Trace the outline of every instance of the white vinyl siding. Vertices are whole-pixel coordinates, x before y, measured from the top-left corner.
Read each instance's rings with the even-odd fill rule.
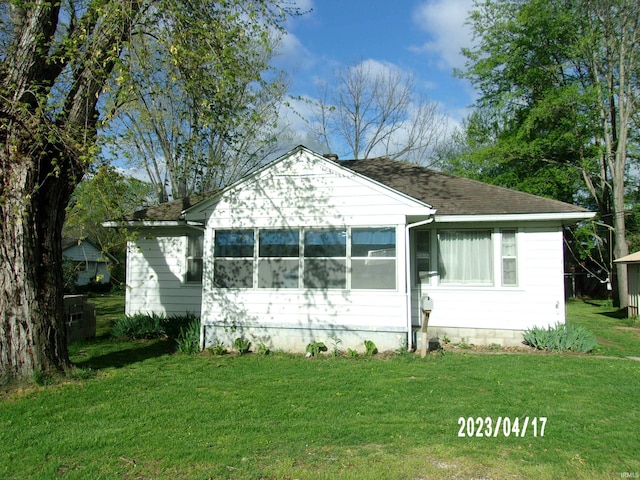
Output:
[[[512,228],[493,229],[494,243],[494,271],[500,277],[502,265],[500,236],[503,230],[515,232],[517,252],[517,286],[503,286],[499,277],[495,285],[474,285],[448,284],[440,282],[425,283],[414,289],[413,324],[418,325],[420,317],[417,298],[426,293],[434,299],[435,307],[430,317],[429,328],[438,333],[438,327],[502,329],[524,330],[534,325],[550,326],[556,323],[564,321],[563,251],[562,228],[558,226],[543,226],[535,227],[520,226]],[[474,333],[470,331],[462,336],[472,337]],[[462,230],[463,225],[457,226],[450,230]],[[434,231],[432,240],[437,237]]]
[[[200,315],[202,296],[202,283],[185,283],[184,278],[186,267],[187,235],[192,232],[181,231],[166,233],[162,231],[152,231],[153,236],[146,237],[145,232],[141,232],[135,242],[129,242],[127,250],[127,263],[126,314],[141,312],[164,314],[183,314],[187,312]]]

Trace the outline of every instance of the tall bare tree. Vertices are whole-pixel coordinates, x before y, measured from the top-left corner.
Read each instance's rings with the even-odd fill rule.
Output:
[[[351,155],[354,159],[384,156],[409,160],[419,164],[427,163],[438,143],[444,138],[447,128],[446,118],[440,111],[437,103],[416,95],[413,77],[392,66],[371,62],[363,62],[338,72],[334,85],[321,85],[320,99],[316,108],[316,114],[311,123],[313,131],[320,144],[332,149],[345,145],[345,155]]]
[[[175,60],[180,53],[173,44],[171,31],[173,27],[162,24],[155,27],[154,34],[135,39],[129,51],[130,95],[112,124],[112,149],[115,156],[129,158],[132,164],[145,170],[156,188],[159,202],[167,201],[170,193],[175,199],[226,185],[262,162],[275,148],[285,129],[277,114],[287,90],[287,80],[283,72],[272,71],[269,65],[279,32],[272,32],[268,41],[250,32],[229,29],[218,35],[214,46],[203,44],[193,60],[203,67],[197,68]],[[229,56],[231,51],[236,61],[232,69],[235,74],[233,82],[218,73],[221,55]],[[202,35],[197,26],[190,30],[190,37]]]
[[[196,68],[199,64],[191,54],[193,46],[205,43],[213,46],[221,32],[230,29],[260,36],[261,29],[277,28],[284,21],[281,5],[266,0],[253,2],[192,0],[65,0],[61,2],[46,0],[14,0],[0,5],[0,169],[0,383],[16,378],[30,377],[35,371],[62,372],[69,364],[64,323],[61,236],[66,206],[74,189],[95,156],[97,131],[100,121],[112,116],[102,108],[108,94],[122,94],[128,92],[126,56],[132,37],[145,34],[149,27],[160,23],[173,26],[177,62]],[[243,61],[222,51],[216,75],[225,76],[232,84],[237,73],[232,69]],[[189,34],[189,25],[201,25],[198,38]]]

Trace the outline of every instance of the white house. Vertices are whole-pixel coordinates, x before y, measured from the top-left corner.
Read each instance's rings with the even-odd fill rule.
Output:
[[[122,221],[110,224],[138,229],[137,239],[128,245],[126,313],[153,312],[169,314],[191,312],[201,315],[201,339],[203,348],[219,343],[231,346],[234,339],[243,335],[256,346],[262,343],[270,347],[303,352],[308,342],[340,340],[340,348],[363,349],[363,340],[371,340],[382,350],[415,345],[420,318],[420,298],[427,293],[434,301],[428,334],[476,344],[520,344],[523,330],[533,326],[548,326],[565,320],[563,276],[563,227],[593,217],[593,213],[576,206],[441,173],[407,163],[382,158],[347,161],[332,160],[300,146],[229,187],[214,194],[184,199],[139,211]]]
[[[75,238],[64,238],[62,242],[62,251],[63,257],[66,261],[71,263],[77,275],[75,284],[81,286],[87,285],[90,283],[96,283],[107,284],[110,280],[110,264],[118,262],[112,255],[103,252],[97,243],[90,238],[86,237],[81,239]]]

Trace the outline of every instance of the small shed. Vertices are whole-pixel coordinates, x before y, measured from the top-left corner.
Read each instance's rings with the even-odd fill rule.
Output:
[[[111,255],[102,251],[98,243],[88,237],[83,238],[64,238],[62,244],[62,251],[64,259],[68,262],[71,262],[77,275],[75,285],[82,286],[91,283],[95,283],[106,284],[110,282],[110,264],[117,263],[117,259]]]
[[[631,317],[637,316],[639,312],[640,298],[640,251],[639,251],[614,260],[614,263],[627,264],[628,280],[628,316]]]

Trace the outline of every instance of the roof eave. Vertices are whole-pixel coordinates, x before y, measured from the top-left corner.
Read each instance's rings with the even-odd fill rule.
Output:
[[[585,220],[589,220],[595,216],[596,212],[586,212],[537,213],[517,213],[495,214],[478,214],[456,215],[436,215],[435,220],[436,223],[459,223],[482,222],[511,221],[559,221],[564,225],[570,225]]]
[[[167,227],[171,227],[186,226],[187,222],[183,220],[171,221],[160,221],[142,220],[140,221],[110,221],[101,223],[102,226],[106,228],[138,228]]]

